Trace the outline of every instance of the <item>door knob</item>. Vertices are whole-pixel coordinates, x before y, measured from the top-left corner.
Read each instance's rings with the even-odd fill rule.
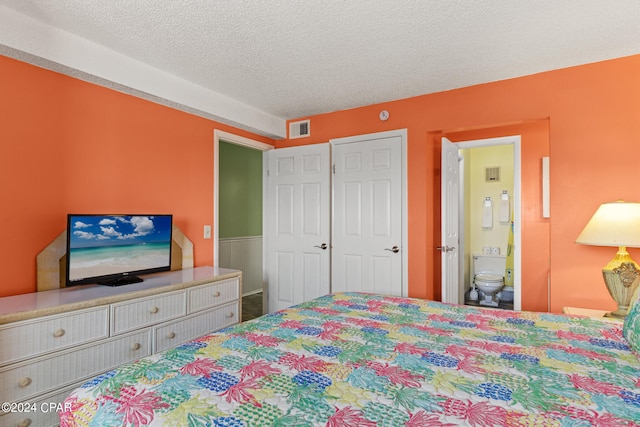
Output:
[[[443,252],[447,252],[455,250],[455,247],[443,246],[440,246],[436,247],[436,250]]]
[[[321,245],[316,245],[313,247],[319,248],[323,250],[326,250],[328,246],[327,245],[326,243],[322,243]]]
[[[385,248],[386,251],[390,251],[394,253],[398,253],[400,249],[399,248],[398,246],[394,246],[391,248]]]

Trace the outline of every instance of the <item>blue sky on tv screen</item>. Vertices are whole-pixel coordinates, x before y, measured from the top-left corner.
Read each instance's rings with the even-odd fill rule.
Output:
[[[146,243],[169,242],[171,237],[171,217],[167,215],[143,216],[123,216],[115,215],[93,216],[74,215],[70,217],[70,248],[102,246],[129,245]]]

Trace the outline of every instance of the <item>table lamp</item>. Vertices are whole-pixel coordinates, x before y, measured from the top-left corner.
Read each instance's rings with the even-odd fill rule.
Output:
[[[626,317],[632,295],[640,282],[640,266],[632,259],[625,247],[640,247],[640,203],[628,203],[621,201],[608,203],[603,203],[597,210],[578,237],[576,243],[588,245],[618,247],[618,251],[615,256],[602,270],[605,283],[610,294],[618,306],[616,310],[606,314],[611,317]]]

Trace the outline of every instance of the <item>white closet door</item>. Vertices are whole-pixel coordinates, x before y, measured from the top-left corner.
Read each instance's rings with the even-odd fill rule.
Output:
[[[334,143],[333,148],[334,173],[333,178],[333,197],[334,207],[332,239],[332,292],[347,291],[360,291],[400,296],[403,290],[402,223],[402,140],[400,136],[380,137],[372,136],[372,139],[347,143]]]
[[[267,248],[265,256],[267,269],[268,311],[272,312],[330,293],[330,147],[328,143],[272,150],[267,152],[268,160],[266,223]]]

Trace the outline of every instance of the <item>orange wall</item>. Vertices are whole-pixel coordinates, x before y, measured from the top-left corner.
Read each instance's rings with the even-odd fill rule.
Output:
[[[3,278],[0,287],[0,296],[32,292],[36,290],[36,255],[66,228],[66,213],[172,213],[176,225],[194,242],[195,265],[211,265],[213,261],[213,240],[203,240],[202,226],[213,222],[213,130],[218,129],[273,144],[272,140],[56,73],[0,56],[0,144],[0,198],[2,205],[0,212],[0,256]]]
[[[542,217],[540,201],[542,196],[541,173],[541,158],[549,155],[549,122],[547,118],[523,123],[473,130],[454,132],[449,132],[444,135],[453,142],[457,142],[513,135],[521,135],[521,202],[522,246],[521,250],[522,264],[522,310],[547,311],[549,307],[548,281],[549,273],[548,263],[549,257],[549,238],[550,220]],[[440,281],[437,269],[440,258],[440,252],[433,251],[436,270],[434,277],[434,283]],[[436,178],[435,201],[440,199],[440,181]],[[436,240],[440,239],[439,230],[435,232]],[[437,288],[435,292],[437,299],[441,290]],[[439,157],[435,166],[439,168]],[[439,225],[439,220],[434,223]]]
[[[404,128],[408,128],[409,246],[409,284],[412,296],[438,298],[439,272],[434,248],[439,244],[439,138],[444,135],[455,141],[517,133],[523,134],[523,190],[523,233],[523,308],[546,309],[546,276],[549,269],[551,310],[559,312],[564,305],[609,309],[615,307],[602,282],[600,270],[613,256],[615,249],[575,245],[574,240],[600,203],[620,199],[640,202],[635,183],[640,181],[638,163],[640,126],[640,55],[311,117],[312,138],[276,142],[277,147],[324,142],[334,138]],[[211,223],[213,215],[213,129],[221,129],[270,143],[274,141],[0,56],[0,138],[2,150],[0,156],[0,229],[4,238],[0,246],[3,274],[0,296],[35,291],[35,256],[64,229],[66,212],[173,212],[176,223],[195,243],[196,265],[212,264],[212,241],[202,240],[202,225]],[[539,218],[539,156],[551,156],[551,220]],[[391,113],[387,122],[378,121],[378,112],[384,108]],[[631,255],[640,260],[640,251],[631,249]]]
[[[325,142],[333,138],[404,128],[408,128],[409,254],[409,288],[411,296],[439,298],[439,280],[438,257],[433,250],[439,243],[439,181],[440,135],[456,136],[458,141],[479,135],[499,137],[514,130],[523,135],[523,308],[546,310],[548,294],[551,311],[559,312],[564,305],[609,309],[616,307],[603,284],[600,270],[615,254],[615,249],[583,246],[574,243],[576,237],[600,203],[615,200],[640,201],[635,183],[640,181],[638,162],[640,151],[640,55],[486,84],[311,117],[311,138],[275,142],[277,147]],[[546,220],[540,217],[540,156],[549,155],[551,160],[551,219]],[[383,109],[390,111],[389,121],[378,121],[378,112]],[[640,252],[632,249],[630,254],[640,260]],[[547,275],[550,270],[550,291],[547,295]]]

